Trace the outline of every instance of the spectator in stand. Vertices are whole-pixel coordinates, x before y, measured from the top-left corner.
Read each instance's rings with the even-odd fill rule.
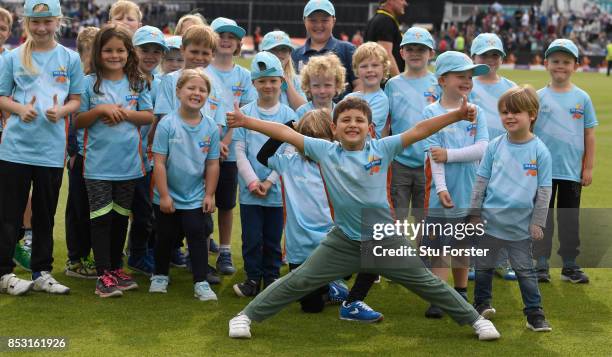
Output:
[[[360,30],[357,30],[355,34],[353,36],[351,40],[351,43],[357,47],[359,47],[364,41],[362,34]]]

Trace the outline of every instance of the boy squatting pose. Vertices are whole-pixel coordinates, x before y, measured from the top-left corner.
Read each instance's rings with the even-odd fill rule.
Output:
[[[352,273],[363,270],[360,265],[362,208],[375,208],[386,210],[386,219],[390,220],[390,205],[385,199],[388,168],[393,159],[408,146],[463,118],[475,118],[475,108],[468,109],[466,97],[460,109],[419,123],[413,128],[402,133],[379,140],[366,140],[372,125],[371,112],[366,102],[357,98],[347,98],[336,106],[332,126],[337,142],[306,137],[281,124],[267,122],[245,116],[237,108],[226,116],[229,126],[256,130],[275,139],[292,144],[298,150],[319,164],[335,216],[335,226],[307,260],[298,268],[272,284],[262,292],[240,313],[229,322],[229,336],[235,338],[250,338],[250,320],[262,321],[280,311],[283,307],[325,284]],[[406,268],[402,266],[410,257],[394,266],[386,268],[368,269],[371,273],[380,274],[401,284],[426,300],[439,306],[460,324],[471,324],[480,340],[492,340],[501,337],[491,322],[483,318],[455,291],[424,268]],[[385,248],[395,249],[407,244],[406,240],[392,238],[379,241]]]

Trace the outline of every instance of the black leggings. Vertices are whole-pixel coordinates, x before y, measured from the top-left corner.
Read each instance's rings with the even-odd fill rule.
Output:
[[[168,214],[161,212],[159,205],[154,205],[155,214],[157,226],[156,225],[157,236],[154,253],[155,261],[155,275],[168,275],[171,255],[173,249],[176,241],[177,232],[183,231],[186,237],[188,246],[194,283],[206,281],[206,276],[208,272],[208,237],[212,232],[212,218],[210,214],[204,213],[201,207],[187,210],[176,209],[174,213]]]
[[[323,311],[325,304],[328,301],[329,285],[327,284],[323,286],[305,296],[299,300],[301,307],[302,311],[306,313],[318,313]],[[291,272],[296,269],[302,264],[295,264],[289,263],[289,268]]]

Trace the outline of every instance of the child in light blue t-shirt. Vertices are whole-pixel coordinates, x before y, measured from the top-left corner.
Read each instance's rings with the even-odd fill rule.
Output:
[[[301,106],[306,103],[306,96],[302,90],[300,76],[295,73],[294,65],[291,54],[294,47],[288,35],[282,31],[273,31],[268,33],[264,36],[260,45],[261,50],[273,53],[281,62],[284,74],[284,80],[281,89],[280,102],[285,105],[289,106],[291,109],[296,110]]]
[[[255,296],[261,289],[262,280],[264,289],[279,278],[281,261],[281,241],[283,226],[283,208],[280,183],[276,172],[258,162],[256,156],[268,137],[257,132],[241,128],[234,132],[233,139],[236,143],[236,150],[239,185],[239,196],[241,220],[242,227],[248,228],[242,230],[242,252],[247,279],[242,283],[233,285],[235,293],[240,297]],[[280,102],[280,94],[283,77],[283,68],[279,59],[270,52],[262,51],[255,56],[251,65],[251,76],[259,98],[239,109],[236,102],[234,107],[245,115],[281,124],[298,118],[293,110]]]
[[[4,51],[0,61],[0,111],[7,115],[0,145],[0,223],[3,232],[0,236],[0,292],[16,295],[24,294],[31,289],[56,294],[67,294],[70,289],[56,281],[51,274],[53,259],[53,219],[57,206],[65,162],[67,116],[77,111],[83,91],[83,74],[78,54],[56,42],[56,36],[61,28],[62,15],[59,0],[25,1],[23,12],[26,37],[25,43],[9,52]],[[21,279],[12,274],[15,266],[13,259],[31,187],[32,191],[33,236],[30,266],[32,281]],[[45,28],[44,34],[39,30],[41,22]]]
[[[551,152],[553,161],[552,176],[552,193],[550,207],[557,206],[558,235],[560,244],[558,252],[564,262],[560,279],[574,283],[588,283],[589,279],[576,262],[580,247],[579,228],[579,209],[582,188],[591,185],[594,165],[595,145],[595,128],[598,122],[593,104],[588,94],[571,82],[571,76],[578,67],[579,50],[571,40],[559,39],[552,42],[545,53],[545,65],[551,76],[551,83],[538,91],[540,102],[540,110],[534,132],[544,142]],[[548,260],[551,254],[554,225],[553,214],[549,214],[544,239],[534,244],[534,256],[537,260],[538,278],[540,282],[550,282]]]
[[[496,34],[490,33],[481,33],[473,40],[470,50],[471,55],[475,63],[489,65],[490,71],[485,75],[479,76],[474,79],[474,85],[470,97],[470,101],[479,106],[486,114],[489,139],[491,140],[500,135],[506,133],[502,125],[497,108],[498,100],[504,92],[517,85],[510,80],[497,74],[504,57],[505,53],[501,39]],[[499,268],[495,271],[506,280],[516,280],[515,272],[511,269],[503,249],[499,256]],[[469,279],[473,281],[474,277],[473,268],[470,268]]]
[[[367,102],[358,98],[346,98],[335,107],[333,120],[336,142],[306,137],[281,124],[249,117],[237,111],[228,114],[228,125],[257,131],[292,145],[320,166],[334,218],[334,227],[306,261],[299,268],[285,276],[257,295],[253,301],[229,323],[229,336],[235,338],[251,338],[250,326],[251,320],[262,321],[277,313],[285,306],[325,284],[365,268],[374,274],[380,274],[413,291],[426,300],[441,306],[460,324],[471,324],[480,340],[498,339],[500,335],[491,322],[480,317],[473,307],[455,291],[422,266],[421,260],[416,256],[404,255],[385,265],[386,258],[362,267],[362,259],[375,260],[380,251],[394,250],[405,251],[409,242],[406,238],[392,236],[373,241],[373,227],[369,223],[393,221],[391,207],[388,197],[388,184],[389,166],[394,158],[407,146],[432,134],[443,127],[465,118],[473,121],[476,116],[474,108],[469,108],[466,97],[460,109],[420,123],[414,128],[397,135],[380,139],[368,139],[372,125],[372,114]],[[372,310],[365,303],[356,301],[348,306],[342,305],[347,312],[340,317],[360,315],[367,316]]]
[[[257,93],[252,83],[250,72],[234,62],[234,56],[240,55],[241,43],[246,31],[233,20],[220,17],[214,20],[211,24],[212,29],[219,34],[220,40],[212,64],[207,68],[218,77],[224,87],[224,95],[221,100],[222,104],[225,108],[232,108],[234,104],[245,105],[257,99]],[[232,139],[233,135],[233,129],[227,128],[223,122],[221,137],[221,145],[228,148],[229,152],[220,165],[220,177],[215,196],[216,205],[218,209],[218,222],[220,246],[217,261],[217,270],[222,274],[232,274],[236,271],[232,263],[231,250],[231,240],[233,220],[233,209],[236,204],[238,182],[235,146]]]
[[[317,109],[327,109],[331,111],[336,106],[332,99],[341,94],[344,90],[345,85],[344,80],[346,71],[336,54],[330,53],[329,54],[313,57],[309,63],[303,67],[301,73],[302,81],[301,86],[305,94],[310,100],[305,104],[299,107],[296,111],[298,118],[302,118],[307,112]]]
[[[479,313],[486,318],[492,317],[496,311],[491,305],[493,273],[501,249],[506,251],[511,265],[516,273],[524,305],[524,313],[527,318],[527,327],[536,332],[552,331],[545,318],[531,252],[532,238],[535,242],[542,240],[544,234],[542,228],[546,225],[546,221],[552,183],[551,178],[552,164],[550,152],[541,140],[532,133],[538,110],[538,98],[534,88],[528,87],[514,87],[501,96],[498,107],[503,126],[507,133],[497,137],[490,142],[479,168],[472,195],[471,223],[484,225],[484,234],[477,237],[477,246],[486,254],[476,257],[476,272],[474,294],[474,305]]]
[[[109,25],[102,28],[96,35],[93,46],[98,56],[92,59],[93,71],[86,79],[79,112],[76,118],[76,127],[85,129],[83,133],[83,173],[88,194],[91,237],[98,278],[95,293],[101,297],[122,296],[124,291],[135,289],[139,286],[122,268],[122,260],[123,250],[136,182],[147,173],[143,162],[140,127],[153,123],[152,105],[149,89],[150,83],[137,67],[138,59],[132,43],[132,36],[122,25]],[[125,53],[124,57],[118,56],[121,61],[109,61],[107,55],[114,52]]]
[[[146,172],[145,176],[137,180],[132,206],[132,221],[130,225],[128,266],[131,270],[144,273],[150,276],[153,272],[153,243],[152,239],[153,213],[150,192],[152,173],[152,155],[151,151],[152,141],[148,141],[151,125],[140,126],[143,164]],[[139,68],[151,83],[151,96],[152,106],[155,107],[155,102],[161,81],[161,76],[154,73],[156,69],[160,64],[164,53],[168,51],[168,47],[165,41],[163,33],[158,28],[151,26],[142,26],[134,33],[133,42],[139,61]]]
[[[425,206],[428,224],[455,225],[465,223],[470,201],[470,195],[478,164],[488,143],[488,135],[485,112],[480,108],[476,107],[478,114],[475,122],[459,122],[448,126],[425,140],[425,148],[428,154],[425,167],[427,182],[426,187],[427,193]],[[424,109],[424,117],[428,118],[442,114],[462,104],[462,96],[468,96],[472,88],[472,77],[488,73],[488,65],[475,65],[468,56],[459,52],[447,51],[436,58],[436,73],[442,92],[441,98]],[[452,266],[455,289],[467,300],[467,280],[469,257],[441,254],[430,257],[433,273],[443,280],[448,280],[449,266]],[[439,233],[441,236],[431,234],[423,238],[421,245],[441,251],[447,247],[465,247],[467,242],[463,237]],[[425,313],[426,317],[437,318],[442,316],[442,310],[433,305]]]
[[[155,162],[154,169],[155,187],[153,201],[157,226],[157,238],[155,248],[155,264],[149,292],[156,293],[166,293],[169,282],[169,268],[172,252],[175,248],[177,232],[183,232],[187,240],[190,256],[194,286],[194,296],[202,301],[217,300],[217,297],[207,281],[208,267],[208,238],[213,229],[211,214],[214,210],[214,196],[219,176],[219,131],[215,122],[209,117],[203,116],[200,111],[206,102],[207,96],[211,89],[211,82],[201,70],[188,69],[183,71],[177,83],[177,95],[180,102],[179,108],[166,116],[160,121],[156,131],[153,148]]]
[[[357,48],[353,56],[353,70],[357,77],[361,80],[363,87],[361,91],[351,93],[346,96],[355,96],[365,100],[372,111],[372,115],[374,130],[371,137],[379,139],[389,135],[389,101],[386,94],[381,88],[381,84],[389,75],[390,61],[386,50],[379,44],[373,42],[369,42]]]

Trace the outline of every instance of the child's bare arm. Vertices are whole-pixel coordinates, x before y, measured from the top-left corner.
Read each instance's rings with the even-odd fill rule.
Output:
[[[148,125],[153,123],[154,119],[153,110],[144,110],[140,111],[132,110],[126,110],[126,120],[138,126],[144,125]]]
[[[257,131],[271,138],[288,143],[292,145],[302,153],[304,150],[304,136],[291,129],[283,124],[265,121],[256,118],[248,117],[241,112],[236,102],[234,105],[234,111],[227,113],[227,123],[229,127],[244,127],[244,128]]]
[[[594,167],[595,151],[595,135],[594,128],[586,128],[584,131],[584,144],[585,148],[584,161],[582,173],[581,184],[584,186],[589,186],[592,182],[592,172]]]

